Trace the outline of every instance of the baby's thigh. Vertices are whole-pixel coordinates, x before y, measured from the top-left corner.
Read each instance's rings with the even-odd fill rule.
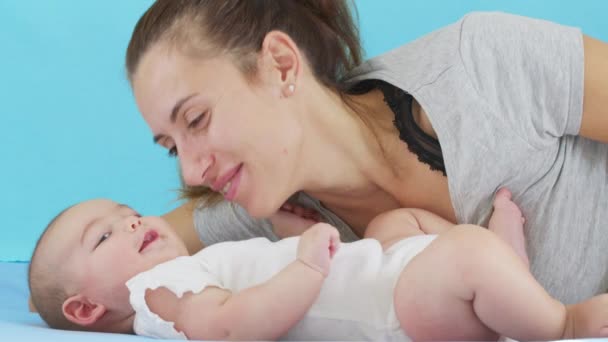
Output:
[[[457,228],[440,235],[424,250],[411,260],[402,272],[395,289],[394,298],[394,303],[396,314],[401,326],[409,337],[415,340],[466,340],[473,339],[496,340],[498,336],[490,330],[477,318],[472,305],[472,293],[469,287],[464,284],[463,279],[466,275],[466,267],[460,267],[476,257],[475,252],[463,247],[462,243],[467,243],[468,232]]]

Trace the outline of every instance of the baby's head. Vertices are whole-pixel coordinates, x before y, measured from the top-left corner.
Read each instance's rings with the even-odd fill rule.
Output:
[[[186,247],[166,221],[159,217],[143,217],[127,206],[106,199],[97,199],[80,203],[66,209],[50,222],[37,244],[32,257],[29,272],[29,283],[32,301],[42,318],[53,328],[72,330],[86,330],[128,333],[132,331],[134,312],[129,302],[129,293],[125,283],[132,277],[161,263],[182,255],[187,255]]]

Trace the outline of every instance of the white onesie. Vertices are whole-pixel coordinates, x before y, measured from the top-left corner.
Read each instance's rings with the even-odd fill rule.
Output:
[[[319,296],[302,320],[291,329],[282,340],[391,340],[402,341],[407,339],[400,327],[394,311],[393,298],[394,287],[404,266],[435,239],[435,235],[421,235],[405,239],[393,245],[385,253],[377,240],[365,239],[350,243],[343,243],[332,261],[330,272],[325,280]],[[295,259],[299,237],[293,237],[276,242],[271,242],[265,238],[257,238],[243,241],[219,243],[208,247],[193,256],[180,257],[157,266],[130,279],[126,284],[130,291],[130,301],[136,313],[133,329],[137,334],[160,338],[187,339],[186,335],[176,330],[173,323],[165,321],[150,311],[145,301],[146,289],[154,289],[164,286],[180,297],[186,292],[198,293],[208,286],[215,286],[235,293],[267,281]]]

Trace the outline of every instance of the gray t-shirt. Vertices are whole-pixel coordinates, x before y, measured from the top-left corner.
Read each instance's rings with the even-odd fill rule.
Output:
[[[351,74],[351,84],[370,79],[380,79],[410,93],[425,110],[441,144],[451,198],[458,222],[487,225],[491,213],[493,196],[498,188],[507,186],[513,193],[515,202],[521,207],[526,219],[525,230],[533,274],[552,295],[567,303],[577,302],[598,293],[605,292],[608,287],[608,254],[604,249],[608,244],[608,145],[578,137],[582,115],[584,63],[582,35],[579,29],[558,25],[550,22],[501,13],[471,13],[457,22],[392,51],[364,63]],[[202,240],[206,243],[259,236],[267,236],[272,233],[268,222],[252,220],[242,209],[235,209],[234,220],[225,208],[196,211],[195,221]],[[342,221],[334,221],[344,232],[349,229]]]
[[[268,219],[260,219],[252,218],[242,206],[232,202],[223,201],[210,206],[199,205],[194,212],[194,221],[195,227],[201,240],[205,245],[209,245],[224,241],[235,241],[259,237],[265,237],[272,241],[277,241],[278,237],[274,233],[272,229],[272,225]],[[329,223],[336,227],[340,233],[341,240],[347,242],[351,242],[359,239],[347,224],[343,222],[340,218],[327,209],[316,199],[300,191],[288,200],[304,207],[315,209],[320,215],[322,221]]]

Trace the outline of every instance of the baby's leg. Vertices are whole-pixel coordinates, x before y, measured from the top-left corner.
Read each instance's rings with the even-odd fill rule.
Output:
[[[511,248],[493,233],[475,226],[458,226],[440,235],[423,251],[411,261],[402,273],[395,290],[395,310],[402,327],[409,336],[416,340],[490,340],[502,335],[519,340],[550,340],[568,337],[599,336],[603,321],[608,324],[608,297],[596,297],[589,302],[567,308],[548,294],[535,280],[526,266]],[[571,333],[576,322],[576,336],[567,336]],[[590,323],[589,317],[596,320]],[[582,325],[578,320],[586,322]]]
[[[520,209],[511,199],[511,194],[506,188],[502,188],[497,193],[493,204],[494,210],[489,222],[489,229],[495,233],[512,247],[525,263],[529,265],[525,242],[525,237],[523,231],[524,219]]]
[[[409,237],[424,234],[418,227],[418,223],[415,217],[408,209],[402,208],[383,213],[375,217],[369,224],[365,232],[364,238],[370,238],[378,240],[381,244],[384,250],[386,250],[395,243]]]

